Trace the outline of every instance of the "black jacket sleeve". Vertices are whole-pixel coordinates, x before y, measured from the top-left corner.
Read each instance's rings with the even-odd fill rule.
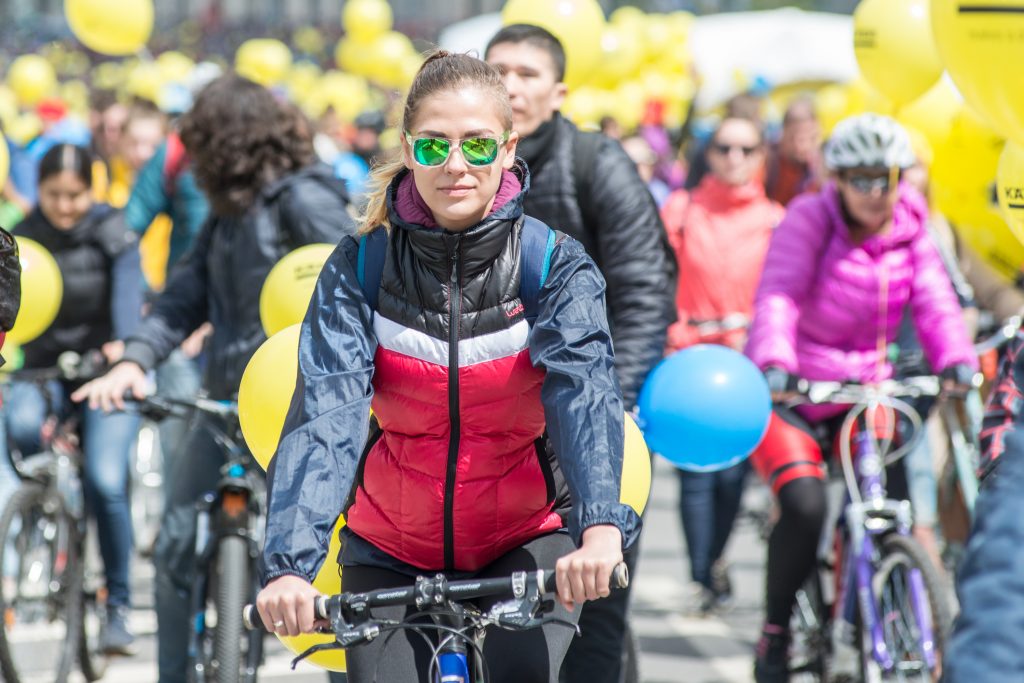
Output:
[[[589,205],[585,215],[593,221],[598,253],[595,258],[607,283],[609,320],[614,345],[617,372],[625,405],[631,408],[648,373],[663,356],[669,325],[674,321],[677,266],[654,200],[633,164],[617,142],[609,139],[605,141],[597,156],[590,187],[584,199]]]
[[[0,228],[0,332],[9,331],[13,326],[19,310],[21,295],[21,269],[17,244],[11,234]]]
[[[542,394],[548,433],[570,490],[572,511],[569,523],[570,532],[578,546],[583,531],[590,526],[612,523],[621,530],[624,548],[633,543],[639,533],[640,519],[632,508],[619,502],[624,441],[624,407],[616,378],[604,297],[604,281],[599,271],[580,243],[567,237],[561,237],[552,254],[550,272],[538,299],[538,315],[531,332],[530,351],[533,364],[546,370]]]
[[[367,434],[372,390],[370,382],[377,342],[372,330],[372,313],[361,291],[355,272],[357,242],[346,237],[328,260],[319,276],[310,307],[300,331],[297,383],[278,449],[268,468],[268,513],[264,559],[265,582],[286,574],[298,575],[311,582],[325,559],[331,532],[349,495]]]
[[[164,290],[157,298],[150,313],[132,335],[128,337],[122,361],[135,362],[147,371],[164,359],[194,331],[208,319],[208,299],[207,292],[209,281],[206,259],[214,224],[213,220],[208,220],[190,250],[172,270]]]

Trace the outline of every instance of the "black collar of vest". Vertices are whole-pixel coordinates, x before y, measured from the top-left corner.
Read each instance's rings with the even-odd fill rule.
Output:
[[[403,220],[394,208],[394,201],[399,184],[410,171],[404,170],[396,176],[389,187],[387,195],[387,208],[392,229],[404,232],[418,258],[434,266],[441,272],[446,272],[448,259],[451,249],[457,241],[461,241],[463,273],[469,277],[485,269],[501,252],[507,243],[509,231],[523,214],[523,203],[529,188],[530,176],[526,163],[517,157],[512,170],[522,184],[522,190],[499,209],[491,213],[479,223],[463,231],[452,232],[439,227],[427,227]]]

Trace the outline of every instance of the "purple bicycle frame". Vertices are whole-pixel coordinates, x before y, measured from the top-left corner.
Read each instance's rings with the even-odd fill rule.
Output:
[[[850,535],[844,556],[855,561],[847,561],[836,605],[842,605],[842,617],[853,625],[855,608],[859,604],[865,627],[870,627],[873,658],[885,672],[892,671],[896,664],[885,643],[883,632],[884,615],[880,615],[871,581],[875,568],[874,562],[875,538],[883,532],[891,532],[891,526],[872,530],[866,523],[862,507],[879,508],[886,503],[886,491],[882,478],[884,469],[882,460],[875,447],[874,438],[861,429],[854,437],[855,470],[858,484],[864,504],[860,506],[847,505],[847,525]],[[919,569],[914,568],[909,571],[909,586],[913,611],[920,629],[919,643],[927,665],[933,669],[936,664],[935,641],[922,575]],[[909,523],[899,522],[895,533],[909,537],[910,529]],[[849,590],[851,586],[856,586],[856,594]]]

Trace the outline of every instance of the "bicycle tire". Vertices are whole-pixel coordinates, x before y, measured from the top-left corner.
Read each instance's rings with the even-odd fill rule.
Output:
[[[55,683],[66,683],[73,666],[77,662],[82,618],[82,594],[83,568],[78,554],[79,538],[70,538],[65,571],[61,576],[62,588],[57,594],[64,601],[57,613],[62,615],[66,630],[58,649]],[[0,517],[0,569],[6,565],[9,548],[9,531],[15,519],[24,519],[34,510],[41,510],[45,503],[46,489],[37,483],[29,482],[21,485],[8,500]],[[4,615],[4,623],[0,625],[0,672],[8,683],[20,683],[21,679],[7,634],[7,598],[0,589],[0,614]],[[59,516],[57,525],[67,525],[70,534],[77,534],[75,528],[76,522],[58,505],[55,514]],[[20,571],[16,578],[17,585],[21,585]]]
[[[98,621],[100,607],[94,595],[88,595],[83,591],[83,602],[78,651],[78,658],[81,672],[87,681],[92,682],[100,680],[105,675],[109,661],[108,657],[98,650],[99,629],[91,636],[90,614]]]
[[[882,541],[880,550],[881,554],[872,578],[872,586],[877,607],[885,623],[896,624],[883,614],[882,598],[887,583],[899,566],[920,572],[930,614],[938,669],[940,670],[942,657],[951,622],[949,606],[938,571],[931,562],[925,550],[911,537],[891,534]],[[864,633],[862,642],[865,649],[862,659],[866,667],[875,668],[878,679],[886,683],[932,683],[936,671],[925,669],[917,674],[904,675],[900,670],[886,672],[877,667],[870,655],[871,639],[869,634]],[[895,658],[901,649],[894,644],[892,629],[886,629],[886,643]],[[865,676],[865,680],[872,680],[877,676]],[[917,628],[915,615],[914,622],[911,628]]]
[[[240,643],[243,637],[242,611],[250,596],[250,564],[248,540],[242,537],[229,535],[222,538],[218,544],[216,564],[216,597],[217,623],[214,638],[213,658],[216,663],[215,680],[219,683],[239,683],[242,676],[241,668],[243,661]]]

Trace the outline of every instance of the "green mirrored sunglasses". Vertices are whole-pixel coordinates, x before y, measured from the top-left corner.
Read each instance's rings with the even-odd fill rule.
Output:
[[[415,138],[410,134],[406,132],[406,139],[412,149],[413,157],[417,164],[427,167],[436,167],[445,163],[449,157],[453,146],[457,143],[467,164],[480,167],[492,164],[497,157],[500,146],[509,140],[509,133],[505,131],[500,138],[482,136],[466,138],[461,140],[454,140],[438,137],[423,137]]]

